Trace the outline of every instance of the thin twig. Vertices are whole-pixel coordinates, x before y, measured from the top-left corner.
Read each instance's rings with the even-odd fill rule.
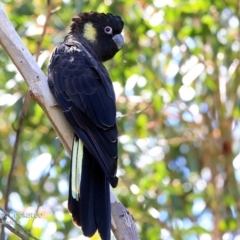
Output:
[[[158,145],[166,145],[166,144],[170,145],[174,145],[190,142],[195,142],[200,140],[200,138],[198,136],[194,135],[190,136],[182,137],[177,137],[166,139],[159,139],[158,141]]]
[[[30,99],[30,95],[28,94],[26,94],[23,105],[22,112],[20,118],[18,127],[16,133],[16,137],[13,150],[12,158],[12,162],[8,177],[6,190],[5,195],[5,203],[4,207],[7,212],[8,210],[8,203],[11,186],[13,173],[15,165],[17,154],[19,144],[20,136],[23,126],[24,121],[27,111]]]
[[[8,204],[11,187],[13,174],[14,169],[16,161],[17,154],[18,150],[20,137],[22,130],[24,121],[27,111],[30,99],[30,95],[27,93],[24,100],[23,107],[19,122],[16,133],[16,137],[15,142],[13,147],[12,160],[10,170],[8,176],[7,184],[5,193],[4,197],[5,199],[4,208],[7,212],[8,210]],[[5,236],[4,229],[4,224],[2,224],[1,229],[1,240],[4,240],[4,234]]]
[[[40,54],[40,53],[43,41],[46,34],[47,29],[48,25],[49,22],[52,14],[51,0],[47,0],[47,10],[46,19],[43,27],[43,31],[41,35],[40,40],[38,41],[36,53],[35,56],[37,62]]]
[[[1,224],[8,228],[9,229],[6,225],[10,226],[9,224],[2,221],[3,220],[5,220],[6,222],[7,217],[14,223],[26,234],[30,237],[36,240],[40,240],[32,235],[31,234],[31,233],[23,228],[9,213],[2,208],[0,206],[0,210],[4,213],[4,215],[3,219],[0,219]],[[13,230],[17,231],[16,229]]]
[[[20,237],[20,238],[24,240],[28,240],[28,238],[26,237],[21,233],[10,225],[6,223],[3,223],[2,221],[2,225],[7,228],[16,235]]]
[[[143,108],[145,109],[139,110],[125,114],[123,114],[119,116],[117,116],[117,119],[126,117],[139,114],[145,111],[151,106],[152,102],[152,101],[146,106],[148,107]]]

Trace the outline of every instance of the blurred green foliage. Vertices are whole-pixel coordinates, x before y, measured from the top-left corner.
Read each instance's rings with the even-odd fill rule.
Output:
[[[240,169],[239,144],[240,134],[239,116],[240,74],[239,60],[240,56],[240,0],[219,1],[215,0],[147,0],[87,1],[51,0],[51,9],[58,9],[52,15],[41,48],[41,52],[38,63],[46,73],[49,56],[55,45],[63,39],[67,32],[72,16],[78,12],[91,10],[121,15],[125,22],[124,35],[126,43],[122,51],[117,54],[114,59],[106,63],[115,87],[117,100],[119,135],[119,186],[114,190],[120,200],[135,218],[141,240],[153,240],[160,239],[208,240],[212,239],[235,240],[239,239],[240,213],[239,197]],[[18,221],[36,237],[42,239],[74,239],[81,234],[81,230],[74,227],[67,209],[69,159],[44,113],[35,102],[31,100],[20,138],[20,142],[8,206],[12,213],[34,213],[38,211],[39,216],[35,218],[19,217]],[[0,177],[0,205],[4,206],[4,197],[18,122],[27,90],[26,84],[4,51],[0,48]],[[34,56],[36,53],[47,12],[47,1],[2,0],[3,6],[16,30]],[[17,239],[13,233],[7,232],[7,239]]]

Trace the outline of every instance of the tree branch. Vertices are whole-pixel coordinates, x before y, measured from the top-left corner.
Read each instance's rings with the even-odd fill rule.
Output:
[[[11,185],[13,177],[13,173],[16,161],[18,148],[19,146],[20,137],[23,127],[24,120],[26,115],[30,99],[30,95],[26,93],[23,105],[22,111],[16,132],[16,136],[13,148],[12,159],[10,170],[8,175],[7,184],[4,196],[5,197],[4,208],[7,212],[8,210],[8,204],[11,187]],[[7,225],[6,224],[2,224],[1,229],[1,234],[0,239],[4,240],[5,230],[4,232],[4,227],[6,227],[9,229]]]
[[[23,228],[9,213],[0,207],[0,224],[7,228],[16,235],[20,237],[21,239],[28,240],[30,238],[34,239],[35,240],[40,240],[35,237],[28,231]],[[15,229],[17,228],[21,229],[19,230]],[[12,226],[13,224],[14,226],[14,227]],[[27,235],[28,237],[25,236]],[[21,233],[22,232],[24,233]]]
[[[49,89],[46,77],[39,67],[31,54],[21,40],[6,15],[1,6],[0,7],[0,43],[18,69],[25,80],[29,88],[30,95],[42,108],[51,122],[54,129],[59,137],[67,152],[71,154],[72,141],[73,137],[73,131],[70,125],[59,108],[55,107],[57,104]],[[133,218],[129,216],[128,212],[111,191],[111,206],[113,219],[112,224],[112,229],[115,235],[118,240],[134,240],[139,239]]]

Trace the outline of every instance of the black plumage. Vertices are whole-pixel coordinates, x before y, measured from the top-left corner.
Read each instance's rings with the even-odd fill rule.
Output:
[[[84,235],[91,237],[98,230],[103,240],[110,240],[110,235],[111,217],[109,183],[112,187],[116,187],[118,180],[116,176],[117,162],[117,136],[115,96],[111,80],[107,71],[102,62],[112,58],[119,50],[123,44],[123,40],[120,35],[124,24],[120,17],[109,14],[91,12],[89,13],[81,13],[74,18],[69,33],[63,42],[58,45],[53,52],[48,70],[48,80],[50,89],[54,94],[58,103],[74,130],[75,134],[74,140],[70,174],[68,207],[76,224],[82,227]],[[76,155],[81,157],[77,161],[82,162],[81,173],[76,170],[76,177],[75,174],[75,164],[77,169],[79,163],[74,163],[73,159]],[[80,185],[80,189],[75,192],[74,187],[75,182]],[[83,154],[80,153],[81,147],[79,139],[83,142]]]

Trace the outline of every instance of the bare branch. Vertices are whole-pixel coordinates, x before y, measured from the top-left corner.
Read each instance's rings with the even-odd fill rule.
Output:
[[[20,118],[18,127],[16,131],[16,137],[13,149],[12,157],[12,161],[10,170],[8,176],[7,185],[5,193],[5,203],[4,207],[7,212],[8,210],[8,205],[9,197],[11,186],[12,179],[13,175],[13,172],[15,165],[17,154],[19,144],[20,136],[23,126],[23,124],[25,117],[27,111],[28,105],[30,98],[29,94],[27,94],[24,100],[24,102],[21,116]]]
[[[121,118],[128,117],[133,115],[137,115],[142,113],[145,112],[149,107],[150,109],[151,104],[152,106],[152,101],[148,103],[148,104],[144,109],[140,110],[139,110],[125,114],[120,115],[116,118]]]
[[[47,0],[47,12],[45,22],[43,27],[43,31],[40,38],[39,43],[38,41],[37,49],[35,57],[35,58],[37,62],[40,54],[40,53],[43,41],[46,34],[48,24],[50,20],[52,13],[52,11],[51,0]]]
[[[7,220],[9,218],[11,220],[12,224],[14,224],[21,229],[22,233],[23,232],[29,237],[33,238],[35,240],[40,240],[38,239],[32,235],[31,234],[31,233],[24,229],[10,214],[6,211],[0,207],[0,211],[4,212],[3,213],[3,217],[1,213],[0,222],[0,223],[10,230],[10,231],[14,233],[22,239],[26,240],[28,239],[25,235],[21,233],[10,225]]]
[[[20,238],[24,240],[28,240],[28,238],[26,237],[17,230],[10,225],[6,223],[2,222],[2,225],[7,228],[16,235],[20,237]]]
[[[8,206],[9,198],[11,187],[12,180],[13,176],[13,173],[16,161],[18,148],[19,144],[20,137],[23,127],[24,120],[26,115],[30,99],[30,95],[28,94],[26,94],[23,105],[22,113],[21,114],[18,127],[16,130],[16,137],[13,148],[12,159],[10,170],[8,176],[7,184],[4,197],[5,197],[5,201],[4,206],[5,210],[8,211]],[[1,229],[1,237],[0,239],[4,239],[4,227],[7,227],[6,224],[2,224]]]

